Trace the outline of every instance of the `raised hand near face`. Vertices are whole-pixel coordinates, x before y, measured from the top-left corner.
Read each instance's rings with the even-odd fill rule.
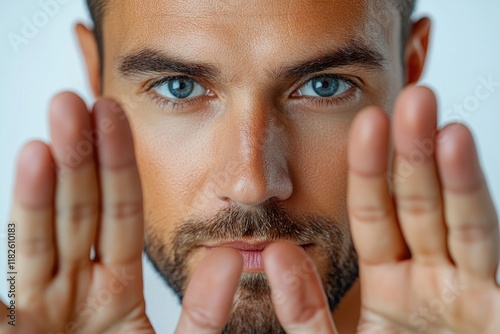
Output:
[[[16,229],[17,272],[16,327],[9,325],[4,320],[0,325],[0,333],[130,333],[153,333],[152,328],[145,314],[142,277],[142,246],[143,224],[141,185],[136,165],[132,136],[125,115],[116,102],[104,99],[98,101],[90,114],[81,98],[71,93],[63,93],[54,98],[50,108],[51,145],[36,141],[28,143],[20,152],[11,219]],[[95,255],[91,259],[91,247]]]
[[[16,239],[16,261],[11,271],[17,272],[15,279],[15,316],[9,325],[10,308],[0,302],[1,311],[0,334],[48,334],[155,333],[146,314],[143,292],[142,263],[143,237],[143,206],[141,185],[137,168],[132,135],[126,116],[118,104],[110,99],[99,99],[90,114],[81,98],[71,93],[63,93],[54,98],[50,108],[51,145],[36,140],[29,143],[22,149],[19,159],[11,219]],[[219,333],[227,318],[242,266],[241,257],[233,250],[221,249],[209,255],[199,269],[186,293],[185,301],[186,307],[179,326],[179,333]],[[211,280],[206,278],[207,267],[216,272],[218,277]],[[211,287],[204,295],[199,291],[204,287],[203,282]],[[202,322],[199,314],[206,314],[209,321]],[[222,257],[224,261],[217,266],[217,259]],[[207,312],[200,311],[200,304]],[[230,296],[228,306],[226,295]]]
[[[464,125],[453,124],[437,131],[437,109],[435,97],[427,88],[409,87],[402,92],[396,104],[392,126],[394,153],[389,148],[390,126],[388,117],[381,109],[371,107],[359,113],[352,126],[349,152],[349,176],[348,208],[352,235],[359,259],[362,304],[358,333],[500,333],[500,291],[495,276],[499,259],[499,243],[498,220],[479,162],[471,134]],[[283,278],[283,272],[295,266],[301,266],[307,259],[306,254],[292,244],[278,243],[269,247],[265,254],[266,272],[274,291],[280,291],[281,298],[290,301],[286,303],[275,302],[277,314],[287,333],[335,333],[324,295],[317,292],[321,290],[321,281],[312,269],[307,279],[292,290]],[[388,165],[391,157],[394,161],[391,169]]]
[[[499,243],[498,220],[478,158],[471,134],[465,126],[457,124],[448,125],[444,129],[436,130],[437,109],[435,95],[425,87],[409,87],[402,92],[396,104],[393,122],[394,162],[390,173],[387,165],[389,133],[389,122],[384,113],[375,107],[365,110],[353,124],[349,160],[350,169],[348,202],[352,234],[359,257],[362,303],[360,331],[368,333],[379,331],[385,333],[499,333],[500,291],[495,277],[499,259]],[[390,192],[387,175],[391,175],[394,195]]]

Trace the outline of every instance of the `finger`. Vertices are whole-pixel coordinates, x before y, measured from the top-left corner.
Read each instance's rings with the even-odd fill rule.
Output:
[[[19,333],[19,332],[16,327],[19,327],[19,325],[16,321],[16,317],[15,313],[11,315],[10,309],[3,303],[0,300],[0,316],[2,320],[2,322],[0,322],[0,333],[5,334],[10,334]],[[12,321],[12,324],[15,324],[16,326],[9,324],[10,321]]]
[[[77,95],[70,93],[62,93],[54,98],[51,106],[50,115],[51,134],[53,154],[58,168],[58,179],[56,191],[56,224],[58,252],[58,265],[61,272],[70,272],[78,268],[82,268],[90,263],[90,250],[95,237],[98,219],[99,207],[99,196],[93,145],[91,137],[88,135],[92,133],[89,113],[84,103]]]
[[[102,99],[96,103],[93,112],[93,122],[98,140],[98,147],[99,173],[102,201],[102,215],[96,251],[98,260],[110,266],[119,267],[126,264],[134,263],[140,266],[143,246],[143,204],[141,187],[138,170],[136,164],[132,133],[125,115],[122,109],[114,100]]]
[[[287,242],[277,242],[267,246],[263,253],[264,268],[272,291],[272,300],[275,307],[276,315],[285,331],[290,334],[305,333],[336,333],[336,331],[321,280],[314,264],[302,248]]]
[[[441,188],[434,156],[435,152],[435,139],[437,123],[437,104],[435,96],[429,89],[422,87],[411,87],[402,92],[396,104],[393,125],[395,153],[393,181],[397,214],[406,241],[415,260],[428,264],[436,264],[449,263],[446,241],[446,228],[444,221],[441,197]]]
[[[221,248],[211,250],[209,254],[204,258],[190,280],[189,284],[183,299],[182,313],[175,333],[180,334],[188,333],[209,334],[220,333],[228,320],[232,307],[234,296],[236,292],[243,267],[243,259],[240,253],[234,249]]]
[[[351,129],[348,156],[349,169],[347,202],[352,236],[354,244],[358,253],[360,264],[376,264],[401,260],[407,256],[407,249],[397,222],[389,187],[387,181],[387,173],[389,134],[389,120],[383,111],[375,107],[369,107],[360,113],[355,119]]]
[[[478,158],[473,139],[471,134],[465,126],[456,124],[447,127],[441,131],[437,144],[437,161],[444,191],[445,214],[449,237],[448,241],[450,253],[461,274],[470,282],[475,281],[494,280],[499,257],[499,241],[498,220]]]
[[[53,216],[54,194],[55,177],[53,167],[53,161],[50,149],[47,145],[41,142],[34,141],[27,144],[22,150],[18,162],[13,205],[11,219],[14,229],[13,233],[16,238],[16,250],[18,257],[18,264],[8,269],[18,273],[18,287],[25,291],[29,288],[37,289],[43,287],[52,277],[55,259]]]

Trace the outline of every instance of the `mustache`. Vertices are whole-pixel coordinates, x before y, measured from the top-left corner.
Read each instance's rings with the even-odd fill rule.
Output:
[[[169,238],[168,242],[162,238],[162,234],[151,225],[145,231],[145,251],[154,266],[182,301],[189,277],[188,263],[191,253],[204,246],[237,241],[241,241],[245,238],[268,242],[283,240],[302,245],[314,245],[315,259],[325,267],[324,283],[330,308],[333,309],[355,281],[358,274],[356,253],[352,243],[347,219],[338,220],[319,214],[292,214],[278,203],[269,201],[258,206],[247,209],[234,205],[223,208],[211,217],[188,217],[180,221]],[[243,290],[252,294],[250,299],[255,298],[255,293],[260,291],[262,295],[267,295],[269,290],[266,286],[265,277],[261,275],[256,277],[252,274],[241,281]]]
[[[278,203],[269,201],[248,210],[235,205],[228,206],[218,212],[212,217],[207,219],[197,218],[185,219],[179,226],[174,234],[172,244],[184,250],[208,244],[236,241],[248,238],[252,239],[269,241],[284,240],[299,244],[318,244],[337,243],[345,238],[349,231],[335,220],[319,215],[308,214],[304,215],[291,215]]]

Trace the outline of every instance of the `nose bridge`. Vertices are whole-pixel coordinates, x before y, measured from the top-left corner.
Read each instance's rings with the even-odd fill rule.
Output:
[[[234,152],[238,155],[237,160],[240,160],[240,167],[243,169],[249,169],[257,171],[259,169],[264,169],[265,161],[265,153],[267,147],[271,148],[274,143],[271,142],[269,136],[272,130],[273,129],[269,129],[270,117],[267,113],[259,111],[257,106],[245,113],[244,112],[239,115],[235,115],[238,132],[238,140],[234,143],[237,145]]]
[[[244,205],[258,205],[273,197],[282,200],[290,196],[292,185],[288,174],[287,159],[287,141],[283,123],[278,118],[271,106],[255,97],[248,99],[240,99],[231,106],[226,115],[229,129],[228,137],[224,138],[228,144],[227,154],[224,163],[232,171],[219,196]]]

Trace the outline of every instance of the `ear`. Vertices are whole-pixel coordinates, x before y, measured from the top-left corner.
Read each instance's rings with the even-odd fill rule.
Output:
[[[414,84],[419,80],[423,71],[428,50],[429,37],[431,28],[431,21],[427,18],[423,18],[413,24],[409,38],[408,38],[405,55],[407,79],[407,84]]]
[[[79,42],[82,53],[86,63],[88,79],[93,93],[95,98],[99,97],[101,94],[101,84],[100,61],[98,47],[93,31],[89,30],[87,27],[82,24],[77,24],[75,29]]]

